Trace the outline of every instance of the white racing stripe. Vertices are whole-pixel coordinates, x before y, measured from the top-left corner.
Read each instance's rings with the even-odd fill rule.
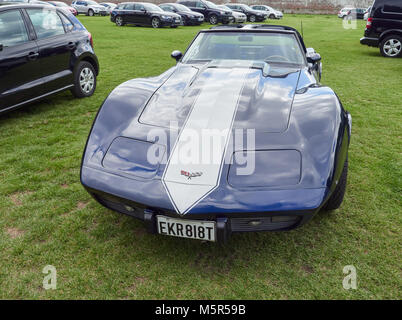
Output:
[[[243,61],[240,68],[225,68],[207,68],[201,73],[193,86],[194,90],[201,89],[177,139],[169,158],[162,180],[166,190],[178,214],[185,214],[199,202],[216,189],[219,184],[223,163],[234,120],[245,81],[250,71],[250,65],[245,66]],[[197,87],[197,83],[204,83],[201,88]]]

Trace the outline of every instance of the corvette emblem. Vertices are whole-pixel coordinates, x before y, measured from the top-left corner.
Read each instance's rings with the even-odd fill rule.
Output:
[[[192,178],[201,176],[202,174],[202,172],[189,172],[182,170],[181,171],[181,175],[183,175],[187,177],[189,181]]]

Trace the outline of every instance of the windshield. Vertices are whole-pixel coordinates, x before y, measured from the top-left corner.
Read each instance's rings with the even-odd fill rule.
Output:
[[[180,11],[187,12],[192,12],[192,10],[185,6],[180,4],[175,4],[176,9]]]
[[[232,11],[233,10],[228,7],[224,5],[220,5],[218,6],[220,9]]]
[[[54,4],[59,7],[68,7],[68,5],[62,2],[52,2],[50,3]]]
[[[289,34],[266,32],[201,32],[194,41],[182,59],[182,63],[191,63],[199,61],[226,60],[235,60],[264,61],[268,63],[279,63],[305,65],[304,55],[298,42],[293,34]]]
[[[252,9],[250,9],[252,8],[247,5],[243,4],[239,6],[243,7],[242,8],[250,10],[254,10]]]
[[[209,1],[205,1],[205,2],[208,6],[209,8],[213,8],[218,9],[218,6],[213,3]]]
[[[93,5],[98,5],[98,3],[94,1],[88,0],[90,1],[87,1],[88,4]]]
[[[149,11],[164,11],[161,8],[154,4],[149,3],[145,3],[143,4],[146,10]]]

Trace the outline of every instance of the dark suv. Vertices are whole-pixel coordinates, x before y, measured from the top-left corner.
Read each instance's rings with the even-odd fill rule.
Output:
[[[247,20],[251,22],[261,22],[265,20],[268,16],[269,15],[261,11],[252,9],[252,8],[247,5],[243,4],[229,3],[226,4],[226,6],[235,11],[243,13],[247,16]]]
[[[380,47],[380,51],[383,56],[393,58],[402,56],[402,0],[375,0],[375,1],[372,7],[370,15],[367,21],[364,37],[360,40],[361,44],[376,47]]]
[[[0,6],[0,113],[7,111],[69,88],[75,97],[88,97],[94,93],[96,86],[96,77],[99,71],[98,60],[93,49],[92,36],[76,18],[70,13],[52,6],[25,4]]]
[[[230,10],[225,10],[219,7],[213,3],[209,1],[199,0],[178,0],[177,3],[184,5],[188,7],[192,10],[203,14],[206,21],[213,25],[219,23],[227,24],[231,22],[234,22],[234,18]]]

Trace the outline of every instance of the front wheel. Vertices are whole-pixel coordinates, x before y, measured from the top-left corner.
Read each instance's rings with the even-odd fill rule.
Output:
[[[250,22],[255,22],[256,20],[256,16],[255,15],[251,15],[249,19]]]
[[[392,35],[383,40],[380,44],[380,48],[381,54],[385,57],[395,58],[400,57],[402,56],[402,36]]]
[[[79,64],[74,75],[74,87],[70,90],[74,96],[78,98],[82,98],[92,96],[96,88],[96,73],[94,68],[92,64],[88,62],[84,61],[79,63]]]
[[[160,22],[159,18],[153,17],[151,23],[153,28],[159,28],[160,26]]]
[[[116,25],[120,27],[120,26],[124,26],[124,22],[122,17],[121,16],[117,16],[115,19],[115,21]]]
[[[214,25],[218,23],[218,17],[215,15],[211,15],[209,18],[209,20],[210,24]]]
[[[339,208],[343,201],[344,196],[346,191],[347,182],[348,168],[348,159],[346,159],[342,173],[337,185],[333,193],[330,197],[325,205],[324,204],[323,210],[326,211],[334,210]]]
[[[275,15],[274,14],[270,14],[269,17],[271,19],[275,19]]]
[[[89,9],[88,12],[88,16],[94,16],[94,11],[91,9]]]

